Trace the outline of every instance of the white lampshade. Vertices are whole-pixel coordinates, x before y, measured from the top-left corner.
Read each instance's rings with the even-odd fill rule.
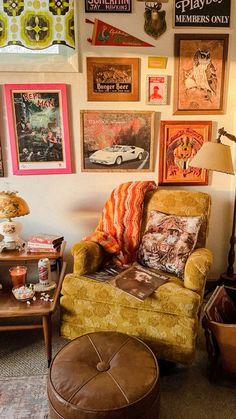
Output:
[[[210,170],[217,171],[225,173],[234,175],[234,170],[231,153],[230,146],[223,144],[219,142],[205,142],[197,153],[191,161],[191,167],[198,167]]]

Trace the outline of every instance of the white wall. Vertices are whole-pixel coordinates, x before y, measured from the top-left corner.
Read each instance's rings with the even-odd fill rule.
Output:
[[[164,7],[167,12],[167,31],[156,41],[145,34],[143,29],[144,17],[144,3],[133,0],[133,14],[84,14],[84,1],[78,0],[79,18],[79,34],[80,44],[79,48],[81,69],[81,73],[14,73],[0,72],[0,83],[48,83],[53,82],[66,83],[69,87],[69,104],[71,139],[71,149],[74,162],[74,173],[66,175],[12,176],[11,158],[4,100],[1,96],[2,111],[0,117],[0,133],[2,142],[5,171],[5,178],[0,178],[0,190],[17,190],[30,206],[30,215],[20,219],[24,225],[23,235],[25,239],[31,232],[63,233],[67,242],[66,258],[71,263],[70,249],[72,244],[91,232],[96,225],[104,203],[113,188],[125,181],[154,179],[158,184],[158,145],[159,137],[158,128],[155,137],[155,167],[153,172],[137,173],[91,173],[81,172],[80,159],[80,109],[146,110],[158,112],[159,119],[168,120],[213,120],[213,137],[216,137],[217,129],[223,126],[230,133],[236,133],[236,117],[235,113],[236,93],[236,53],[234,43],[236,31],[235,5],[233,1],[231,16],[232,20],[231,29],[213,29],[208,28],[182,29],[173,29],[172,24],[172,12],[173,2],[170,0]],[[174,33],[211,33],[230,33],[230,38],[227,81],[225,92],[227,99],[226,113],[221,115],[174,116],[172,112],[173,106],[174,50]],[[85,62],[86,56],[141,57],[141,77],[140,84],[141,96],[139,102],[86,102],[86,69]],[[213,205],[208,243],[208,247],[213,251],[215,259],[211,274],[211,278],[217,278],[226,267],[229,238],[231,231],[231,222],[234,199],[234,177],[218,173],[212,173],[208,186],[189,187],[184,189],[202,190],[211,194]],[[96,17],[116,26],[145,41],[155,45],[155,48],[103,47],[92,46],[87,42],[87,38],[91,37],[92,25],[84,23],[86,17],[92,20]],[[146,104],[146,74],[163,74],[171,75],[171,90],[170,105],[156,107]],[[165,70],[153,70],[147,68],[147,59],[148,55],[168,56],[168,64]],[[230,141],[224,138],[224,142],[234,147]]]

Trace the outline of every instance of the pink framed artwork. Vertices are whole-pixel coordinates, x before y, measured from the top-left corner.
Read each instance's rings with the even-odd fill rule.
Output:
[[[160,121],[160,128],[159,173],[159,185],[208,185],[208,170],[194,167],[191,166],[191,161],[204,142],[211,141],[212,123],[211,121],[179,121]]]
[[[10,140],[13,172],[14,175],[58,174],[63,173],[72,173],[71,165],[69,135],[66,84],[6,84],[4,87]]]

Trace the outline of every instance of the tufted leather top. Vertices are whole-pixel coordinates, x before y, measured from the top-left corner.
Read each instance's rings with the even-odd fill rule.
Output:
[[[159,371],[155,357],[147,345],[138,339],[124,334],[113,332],[88,333],[72,341],[59,351],[51,364],[48,382],[48,395],[51,406],[58,415],[52,417],[76,419],[105,418],[111,419],[116,418],[135,419],[141,417],[159,398]]]

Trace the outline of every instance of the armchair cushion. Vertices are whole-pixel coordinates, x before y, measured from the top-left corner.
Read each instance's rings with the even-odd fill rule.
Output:
[[[106,304],[118,305],[123,308],[123,313],[132,308],[141,309],[141,307],[144,311],[157,312],[181,316],[192,317],[197,317],[198,310],[200,305],[200,296],[196,293],[185,288],[182,281],[172,275],[170,281],[158,288],[153,294],[143,301],[141,301],[126,293],[118,288],[114,287],[108,283],[99,282],[79,275],[67,274],[63,282],[62,294],[65,296],[73,296],[78,301],[86,301],[86,307],[88,309],[92,301],[97,303],[97,306],[101,305],[100,312],[102,309],[104,317],[106,314]],[[100,316],[101,312],[96,314]]]
[[[173,273],[179,277],[183,276],[185,264],[189,256],[192,252],[196,244],[201,223],[202,218],[198,216],[193,217],[179,216],[166,214],[158,211],[152,210],[150,214],[149,220],[138,251],[138,257],[141,263],[151,268],[158,269],[168,272]]]

